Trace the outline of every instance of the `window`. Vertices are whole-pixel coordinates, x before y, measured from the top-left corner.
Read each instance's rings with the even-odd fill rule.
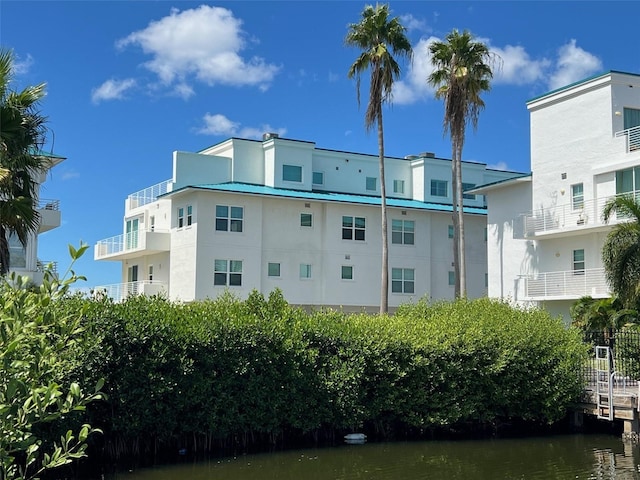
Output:
[[[280,277],[280,263],[270,263],[272,262],[268,263],[268,276],[271,277]]]
[[[312,183],[315,185],[324,185],[324,173],[322,172],[313,172],[312,175]]]
[[[366,177],[366,190],[371,191],[376,191],[377,189],[377,178],[375,177]]]
[[[431,196],[447,197],[448,194],[447,189],[447,181],[440,180],[436,180],[432,179],[431,182]]]
[[[365,241],[365,217],[342,216],[342,239],[347,240],[352,240]]]
[[[572,200],[572,210],[581,210],[584,205],[584,201],[583,184],[576,184],[571,186]]]
[[[488,284],[489,282],[488,277],[488,273],[485,273],[485,288],[488,288]]]
[[[308,213],[301,213],[300,216],[300,226],[305,227],[312,227],[312,214]]]
[[[397,244],[414,245],[414,234],[415,226],[414,221],[408,220],[400,220],[392,219],[392,243]]]
[[[149,265],[148,268],[148,278],[149,282],[153,282],[153,265]]]
[[[454,239],[454,226],[450,224],[449,226],[448,224],[448,238],[452,239],[453,237]]]
[[[285,181],[298,182],[302,182],[302,167],[293,165],[283,165],[283,180]]]
[[[634,168],[630,168],[625,170],[621,170],[616,172],[616,194],[620,194],[631,193],[640,190],[640,167],[636,167]]]
[[[484,240],[485,242],[488,241],[488,227],[485,227],[484,230]]]
[[[139,232],[140,218],[134,218],[126,221],[125,230],[125,248],[128,250],[138,248]]]
[[[17,235],[13,233],[9,233],[8,238],[9,258],[10,268],[26,268],[26,248],[22,244]]]
[[[402,268],[392,268],[392,293],[398,293],[413,294],[415,290],[414,285],[414,269]]]
[[[462,182],[462,188],[463,192],[475,188],[476,185],[472,183],[466,183]],[[476,199],[476,195],[463,193],[463,198],[466,199],[474,200]]]
[[[573,250],[573,271],[575,275],[580,275],[584,274],[585,266],[585,262],[584,249]]]
[[[236,260],[226,260],[216,259],[214,262],[214,285],[219,286],[242,286],[242,261]]]
[[[311,265],[309,264],[300,264],[300,278],[303,279],[310,279],[311,277]]]
[[[153,216],[150,216],[150,230],[152,233],[155,229],[155,216],[151,215]]]
[[[624,126],[624,130],[640,126],[640,109],[628,108],[624,108],[623,110]]]
[[[353,266],[344,266],[344,264],[341,268],[341,278],[344,280],[353,280]]]
[[[393,189],[394,193],[398,193],[403,194],[404,192],[404,180],[394,180],[393,183]]]
[[[178,208],[177,218],[177,222],[178,228],[182,228],[184,225],[184,208],[180,207],[181,208]]]
[[[448,285],[450,286],[454,286],[456,282],[455,273],[454,271],[449,271],[448,274]]]
[[[187,226],[191,226],[192,224],[192,207],[193,206],[189,205],[187,207],[187,213],[186,224]]]
[[[216,230],[220,231],[243,232],[243,207],[239,207],[220,205],[216,205]]]

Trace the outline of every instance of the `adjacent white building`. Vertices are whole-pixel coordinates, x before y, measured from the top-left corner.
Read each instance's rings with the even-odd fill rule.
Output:
[[[640,75],[611,71],[553,91],[529,101],[531,137],[531,174],[483,186],[472,191],[487,196],[488,208],[488,296],[507,299],[522,305],[539,305],[569,320],[569,307],[582,296],[604,298],[611,296],[604,275],[601,257],[602,246],[611,227],[602,221],[602,210],[607,199],[620,194],[640,194]]]
[[[41,186],[46,181],[49,170],[66,159],[50,153],[38,152],[46,169],[32,179],[36,184],[36,192],[35,201],[39,222],[38,230],[29,235],[26,245],[22,245],[16,235],[10,235],[8,239],[10,259],[10,271],[30,278],[32,282],[38,285],[42,283],[44,268],[50,266],[55,274],[57,270],[57,263],[46,259],[39,259],[38,254],[38,243],[39,235],[60,226],[61,222],[60,201],[56,199],[45,198],[41,197]]]
[[[173,152],[173,178],[132,194],[126,199],[122,234],[96,243],[94,259],[121,262],[123,270],[120,283],[95,288],[118,300],[132,294],[163,294],[172,300],[186,302],[215,297],[228,290],[243,299],[254,289],[266,294],[279,287],[289,303],[309,307],[341,307],[347,310],[378,310],[380,302],[381,246],[379,167],[378,156],[317,148],[315,143],[281,138],[266,133],[262,141],[232,138],[197,153]],[[390,309],[425,296],[441,300],[453,297],[451,194],[451,161],[426,153],[399,158],[385,158],[389,237]],[[468,293],[471,298],[487,294],[486,204],[483,195],[465,194]],[[522,174],[489,169],[486,164],[465,162],[462,169],[465,188],[509,179]]]

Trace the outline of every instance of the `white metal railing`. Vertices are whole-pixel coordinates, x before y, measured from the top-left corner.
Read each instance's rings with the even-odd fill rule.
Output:
[[[633,151],[640,150],[640,126],[638,126],[616,132],[615,137],[626,137],[626,151],[629,152]]]
[[[60,208],[60,200],[54,199],[39,199],[37,207],[38,209],[47,210],[58,211]]]
[[[146,233],[148,232],[167,233],[169,231],[155,228],[152,230],[140,230],[118,235],[105,239],[101,240],[96,243],[96,257],[103,257],[111,255],[145,248],[146,244]]]
[[[523,276],[525,283],[525,296],[529,298],[546,298],[550,297],[577,298],[584,296],[601,297],[609,295],[610,291],[605,276],[604,268],[596,268],[592,269],[548,272],[543,272],[535,274]]]
[[[142,206],[155,201],[159,196],[168,192],[172,180],[170,179],[131,194],[127,198],[127,203],[130,209]]]
[[[128,282],[94,287],[92,295],[96,298],[102,298],[106,297],[111,299],[116,302],[120,302],[131,296],[142,295],[149,295],[166,294],[166,283],[157,281],[146,280],[142,281]]]
[[[57,273],[58,267],[58,263],[55,261],[46,261],[38,259],[36,263],[36,270],[39,272],[44,272],[46,268],[50,268],[51,273]]]
[[[563,229],[569,229],[573,230],[578,229],[605,225],[602,219],[602,214],[604,207],[608,200],[615,197],[615,195],[588,200],[584,200],[578,205],[565,204],[542,208],[532,212],[528,212],[520,215],[524,218],[523,226],[524,230],[523,235],[527,237],[540,233]],[[631,195],[640,200],[640,191],[622,193],[618,196]],[[624,218],[617,219],[615,215],[610,219],[610,223],[616,223]]]

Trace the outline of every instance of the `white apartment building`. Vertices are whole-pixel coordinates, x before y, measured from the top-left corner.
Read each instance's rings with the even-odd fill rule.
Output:
[[[610,293],[604,274],[601,253],[604,241],[616,218],[608,225],[602,221],[603,205],[614,195],[640,192],[640,75],[611,71],[553,91],[529,101],[531,137],[531,174],[474,189],[473,193],[486,195],[488,204],[488,234],[489,296],[510,300],[518,304],[542,306],[555,315],[561,315],[570,322],[569,308],[579,297],[607,298]]]
[[[177,302],[215,298],[227,290],[244,299],[254,289],[266,295],[278,287],[291,305],[376,311],[380,305],[381,247],[380,190],[378,156],[317,148],[315,143],[281,138],[275,134],[265,134],[262,141],[232,138],[197,153],[173,152],[173,178],[130,195],[126,200],[122,234],[96,243],[94,259],[122,262],[121,283],[95,288],[117,300],[132,294],[162,294]],[[453,297],[451,190],[451,161],[426,153],[399,158],[385,158],[389,240],[389,308],[422,298],[445,299]],[[486,205],[482,195],[465,194],[468,293],[471,298],[487,294]],[[464,188],[508,179],[520,174],[489,169],[484,163],[463,163]]]
[[[40,193],[42,184],[45,182],[50,169],[61,163],[66,158],[53,154],[39,151],[37,155],[41,157],[46,168],[39,174],[34,177],[33,181],[37,183],[35,201],[39,222],[39,227],[37,231],[29,235],[25,247],[14,234],[8,237],[10,260],[10,271],[29,278],[37,285],[42,283],[44,268],[50,264],[53,271],[57,272],[57,263],[43,259],[38,259],[38,239],[40,234],[61,226],[60,200],[55,199],[41,198]]]

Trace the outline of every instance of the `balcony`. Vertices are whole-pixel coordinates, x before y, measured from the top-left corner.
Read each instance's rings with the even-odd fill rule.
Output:
[[[525,298],[529,300],[575,300],[585,296],[590,296],[594,298],[605,298],[610,296],[610,291],[605,278],[604,268],[595,268],[597,269],[575,270],[568,271],[546,272],[523,276],[525,283]]]
[[[94,287],[93,292],[94,297],[99,298],[109,297],[115,302],[121,302],[132,296],[143,295],[149,296],[158,295],[167,295],[167,283],[147,280],[143,281],[130,282]]]
[[[626,145],[626,151],[627,153],[640,150],[640,126],[636,126],[619,132],[616,132],[615,137],[624,137]]]
[[[59,200],[45,199],[40,199],[40,200],[37,206],[37,211],[40,219],[40,223],[38,233],[42,233],[51,230],[60,226],[61,222],[60,202]]]
[[[559,205],[542,208],[533,212],[524,213],[520,215],[522,219],[523,237],[528,238],[540,237],[553,238],[577,235],[583,233],[589,233],[599,230],[606,230],[610,227],[602,219],[602,213],[606,202],[615,196],[608,196],[582,202],[582,207],[575,209],[569,204]],[[631,195],[640,200],[640,191],[626,193],[623,195]],[[618,223],[625,219],[617,219],[614,215],[610,220],[610,224]]]
[[[156,201],[159,196],[170,191],[170,186],[173,180],[167,180],[132,194],[127,197],[126,207],[127,211]]]
[[[169,251],[170,249],[170,232],[167,230],[161,230],[155,229],[153,230],[137,231],[119,235],[106,239],[98,241],[94,250],[94,260],[123,260]]]

